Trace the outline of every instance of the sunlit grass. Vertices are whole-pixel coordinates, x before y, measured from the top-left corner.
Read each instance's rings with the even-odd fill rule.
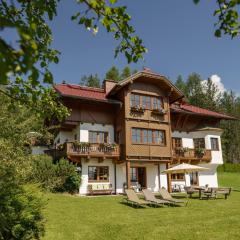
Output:
[[[51,240],[65,240],[89,239],[93,240],[120,239],[152,239],[174,240],[183,239],[185,240],[190,239],[198,240],[203,239],[220,240],[227,239],[231,240],[236,239],[240,239],[240,192],[234,190],[229,199],[205,200],[191,199],[187,207],[166,207],[156,208],[136,209],[121,203],[122,197],[118,196],[95,197],[91,198],[56,194],[48,194],[49,202],[46,211],[46,216],[47,220],[46,227],[46,235],[44,239]],[[240,174],[234,173],[219,173],[219,181],[221,186],[232,186],[236,189],[240,189]]]

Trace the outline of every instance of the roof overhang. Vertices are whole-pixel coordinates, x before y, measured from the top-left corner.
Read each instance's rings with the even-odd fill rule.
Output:
[[[169,100],[170,98],[170,103],[173,103],[183,98],[184,96],[184,94],[169,80],[164,76],[148,71],[141,71],[134,74],[122,81],[121,81],[115,85],[111,91],[106,95],[108,96],[112,96],[114,95],[120,90],[127,85],[132,83],[137,80],[140,81],[146,81],[146,79],[150,82],[157,84],[166,91],[168,92]]]

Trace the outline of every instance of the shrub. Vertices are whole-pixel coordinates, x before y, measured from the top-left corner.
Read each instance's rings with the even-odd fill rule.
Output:
[[[80,181],[80,177],[77,171],[75,166],[71,163],[64,159],[60,159],[60,161],[54,164],[51,157],[44,155],[35,156],[33,163],[32,180],[40,184],[42,188],[48,191],[55,192],[63,192],[76,193],[79,189]]]
[[[217,170],[220,172],[240,172],[240,164],[227,163],[223,163],[225,164],[219,166]]]
[[[39,239],[44,233],[44,219],[42,214],[42,210],[45,204],[39,190],[36,186],[24,185],[16,167],[13,162],[6,161],[1,158],[0,171],[0,197],[1,201],[0,206],[0,239],[11,240],[18,240]]]

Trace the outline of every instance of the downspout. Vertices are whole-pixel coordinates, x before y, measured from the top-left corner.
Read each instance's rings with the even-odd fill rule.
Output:
[[[161,184],[160,175],[160,164],[158,163],[157,167],[158,165],[158,178],[159,190],[161,188]]]
[[[117,182],[116,169],[116,162],[114,162],[114,176],[115,190],[115,195],[117,195]]]

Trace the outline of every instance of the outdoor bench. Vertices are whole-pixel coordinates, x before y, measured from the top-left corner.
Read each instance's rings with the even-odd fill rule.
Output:
[[[112,184],[89,184],[88,186],[88,190],[90,195],[101,194],[112,194]]]

